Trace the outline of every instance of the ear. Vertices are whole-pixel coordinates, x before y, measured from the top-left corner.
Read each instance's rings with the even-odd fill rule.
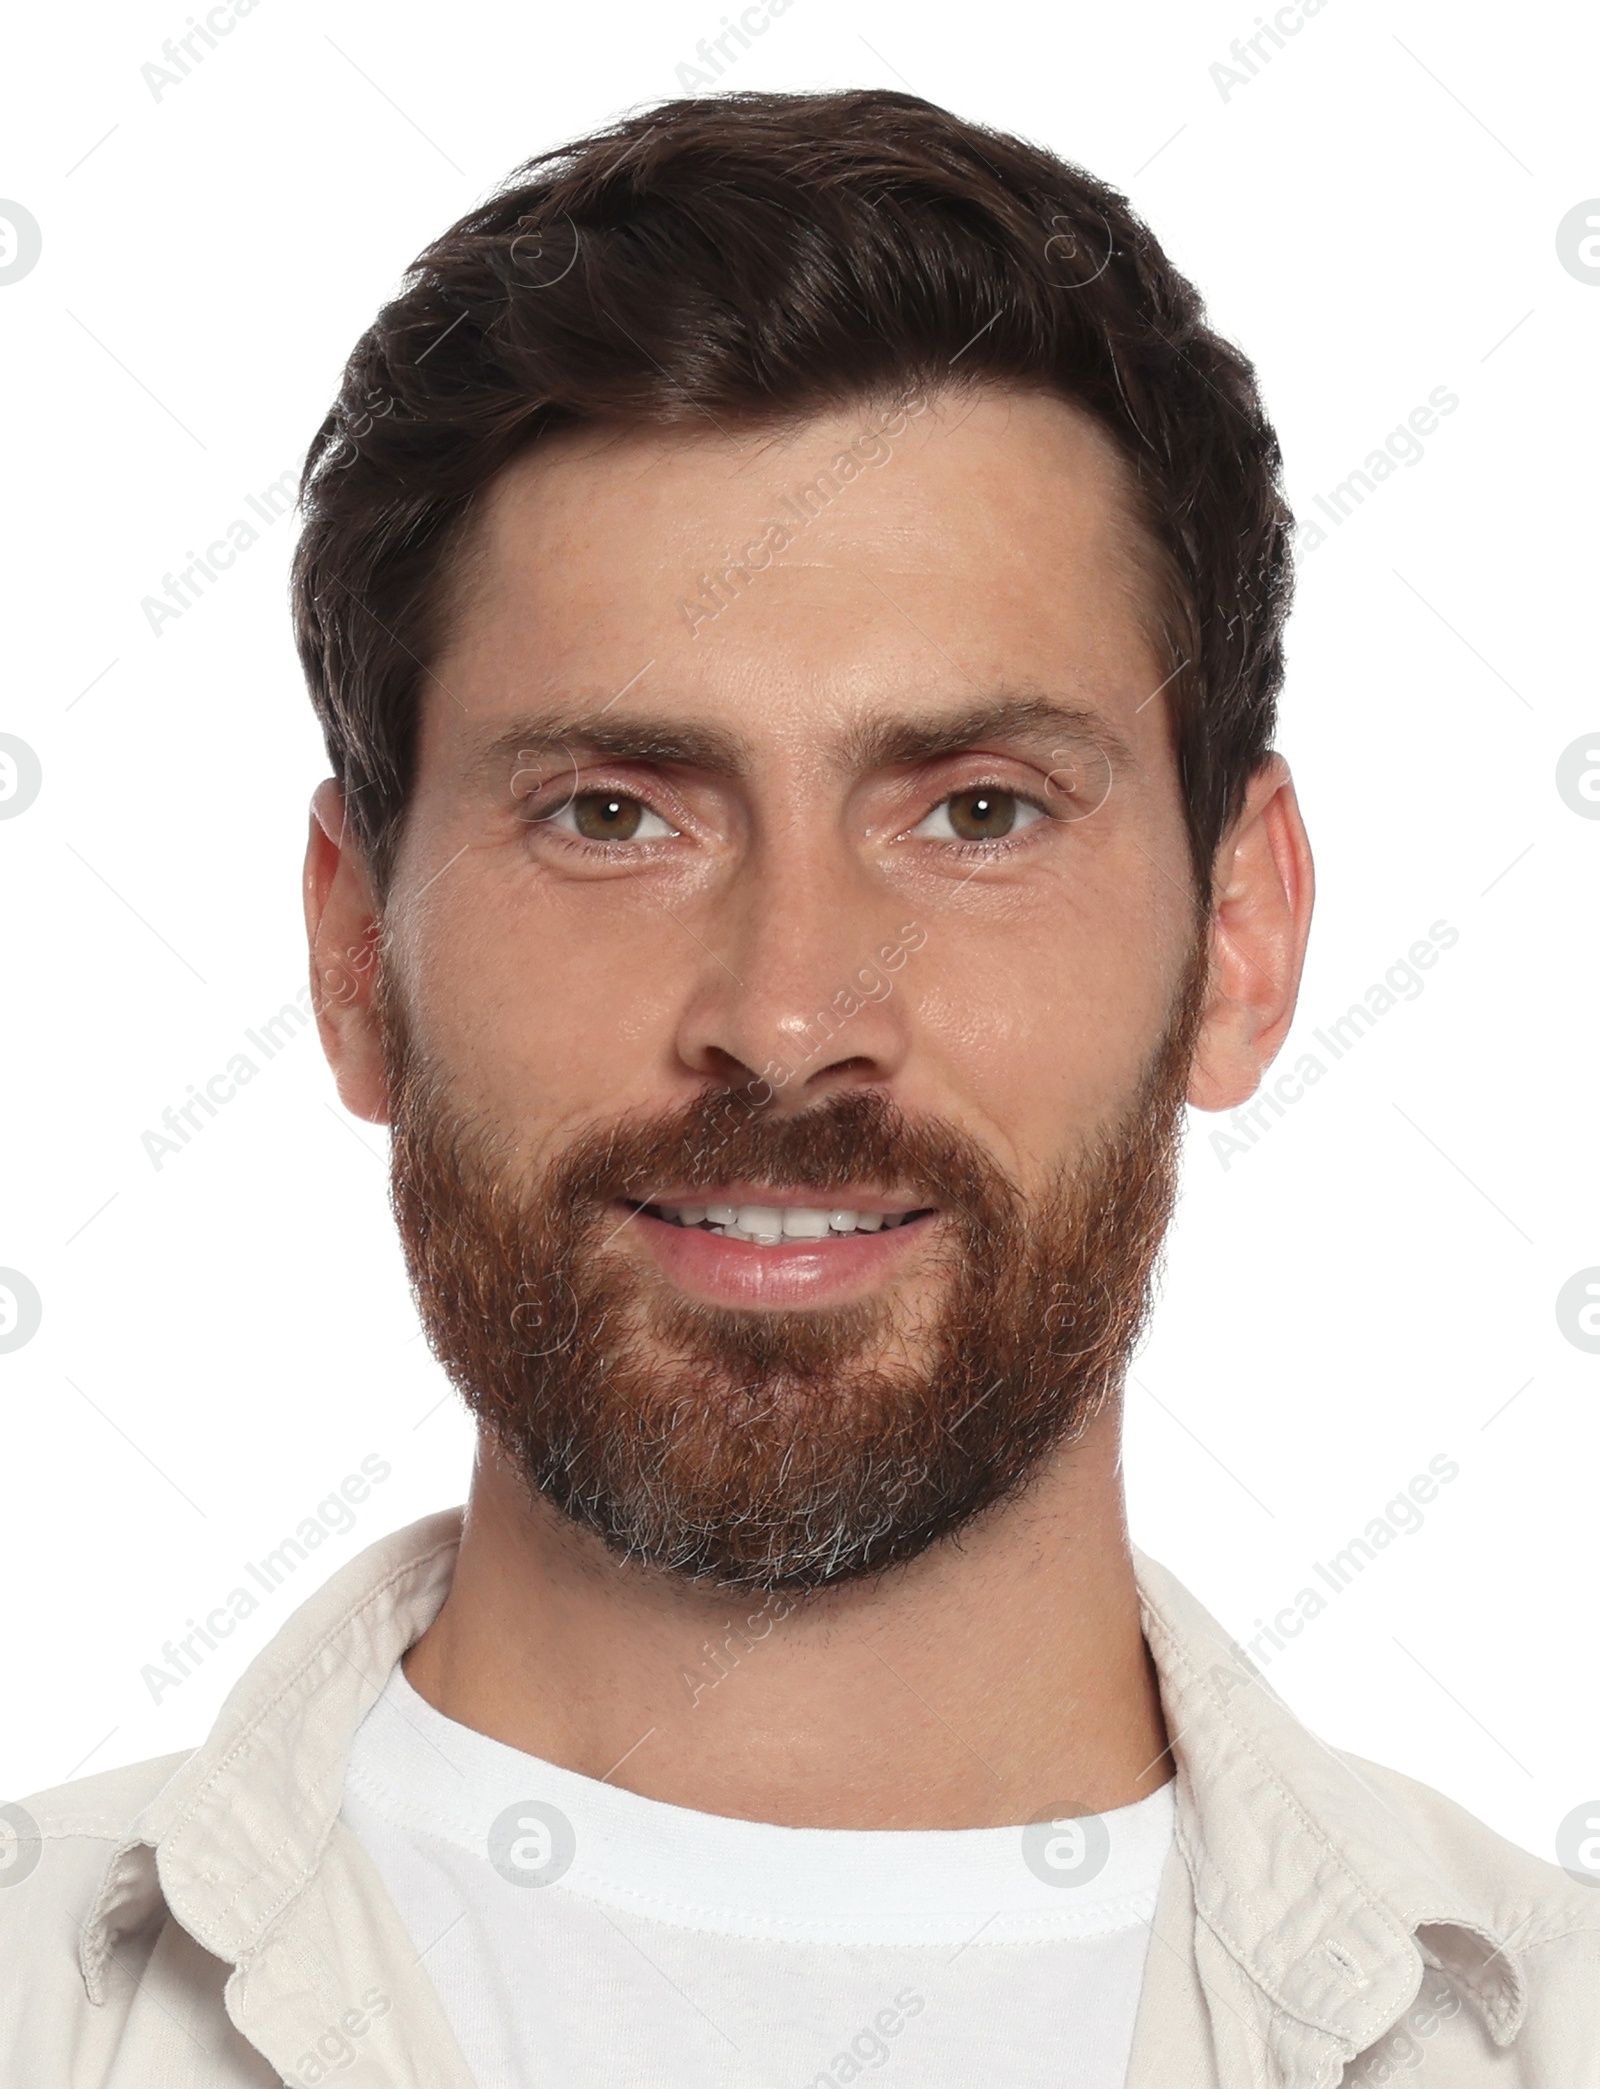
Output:
[[[303,884],[313,1003],[323,1049],[335,1076],[341,1101],[351,1113],[378,1124],[388,1123],[388,1092],[373,992],[379,960],[381,925],[364,856],[347,821],[342,787],[330,777],[314,792]]]
[[[1282,1043],[1294,1014],[1313,906],[1314,876],[1310,847],[1287,765],[1279,754],[1271,754],[1252,776],[1241,810],[1219,848],[1214,862],[1208,998],[1191,1073],[1189,1099],[1195,1108],[1218,1111],[1236,1107],[1251,1097]]]

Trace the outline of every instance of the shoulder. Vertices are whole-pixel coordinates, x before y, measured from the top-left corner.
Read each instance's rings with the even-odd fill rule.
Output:
[[[180,1751],[76,1780],[32,1794],[18,1803],[36,1824],[42,1837],[48,1840],[82,1838],[117,1841],[193,1752]]]
[[[1399,1772],[1342,1750],[1334,1753],[1360,1779],[1431,1857],[1440,1874],[1457,1886],[1463,1898],[1473,1900],[1539,1901],[1600,1932],[1600,1889],[1583,1884],[1555,1862],[1536,1855],[1493,1830],[1458,1803],[1438,1791]]]
[[[8,1977],[0,1980],[0,2089],[33,2089],[33,2085],[71,2079],[97,2083],[121,2078],[115,2067],[117,2043],[164,1912],[152,1849],[137,1844],[112,1880],[112,1856],[188,1755],[180,1753],[116,1769],[32,1794],[0,1808],[0,1963]],[[114,1905],[114,1930],[103,1956],[116,1961],[115,2007],[90,2007],[107,1996],[92,1993],[85,1977],[84,1943],[93,1910]]]
[[[1593,1885],[1494,1831],[1463,1807],[1436,1790],[1398,1772],[1340,1751],[1337,1758],[1368,1787],[1427,1860],[1427,1870],[1439,1885],[1440,1905],[1481,1911],[1484,1924],[1524,1968],[1529,1986],[1529,2028],[1535,2034],[1541,2012],[1553,2006],[1559,2016],[1571,2009],[1586,2027],[1600,2034],[1600,1879]],[[1418,1906],[1419,1941],[1428,1942],[1428,1908]]]
[[[33,1794],[0,1809],[0,1890],[0,1941],[8,1949],[37,1933],[42,1922],[51,1922],[64,1911],[80,1922],[95,1898],[113,1849],[188,1757],[186,1751],[90,1776]]]

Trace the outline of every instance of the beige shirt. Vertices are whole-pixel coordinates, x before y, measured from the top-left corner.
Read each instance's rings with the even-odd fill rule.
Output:
[[[0,1814],[0,2089],[314,2089],[474,2089],[437,1998],[371,1862],[339,1815],[351,1738],[399,1658],[443,1605],[459,1540],[461,1511],[444,1512],[379,1542],[345,1567],[290,1619],[235,1686],[202,1748],[44,1792]],[[1323,1746],[1298,1723],[1225,1633],[1162,1567],[1136,1556],[1139,1589],[1176,1763],[1176,1841],[1156,1910],[1128,2089],[1329,2089],[1415,2078],[1427,2089],[1600,2089],[1600,1894],[1501,1839],[1431,1789]]]

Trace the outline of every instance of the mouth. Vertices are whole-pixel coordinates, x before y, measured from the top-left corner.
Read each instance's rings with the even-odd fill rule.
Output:
[[[778,1189],[765,1185],[739,1183],[687,1191],[666,1190],[646,1201],[631,1199],[620,1205],[636,1223],[625,1227],[675,1286],[718,1303],[751,1307],[837,1304],[875,1289],[915,1245],[937,1229],[941,1213],[934,1207],[856,1190]]]
[[[768,1192],[753,1197],[720,1191],[678,1201],[658,1198],[639,1208],[661,1222],[771,1248],[798,1241],[819,1242],[893,1230],[934,1217],[932,1207],[888,1207],[879,1203],[838,1198],[816,1203],[794,1203],[791,1193]]]

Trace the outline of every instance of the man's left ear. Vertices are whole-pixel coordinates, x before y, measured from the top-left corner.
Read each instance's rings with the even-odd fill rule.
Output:
[[[1295,1009],[1313,906],[1314,876],[1310,846],[1286,761],[1274,752],[1252,774],[1242,808],[1220,844],[1214,863],[1208,994],[1190,1077],[1189,1100],[1198,1109],[1224,1111],[1249,1099],[1284,1040]]]

